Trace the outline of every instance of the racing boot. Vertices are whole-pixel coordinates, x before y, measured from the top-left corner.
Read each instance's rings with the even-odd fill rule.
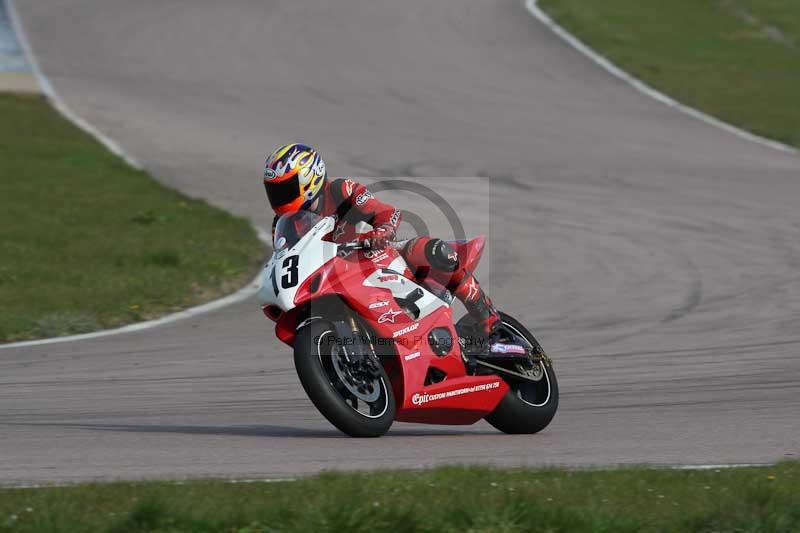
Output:
[[[490,334],[496,329],[496,325],[499,321],[500,317],[498,312],[475,278],[473,274],[467,273],[453,292],[456,297],[463,303],[469,315],[475,319],[478,333],[485,336]]]
[[[472,273],[468,273],[453,292],[456,297],[463,303],[467,311],[476,321],[475,337],[466,341],[465,351],[468,355],[468,360],[474,358],[494,363],[511,362],[519,358],[527,358],[528,354],[526,349],[522,345],[503,342],[498,328],[501,323],[500,316],[489,297],[484,292]]]

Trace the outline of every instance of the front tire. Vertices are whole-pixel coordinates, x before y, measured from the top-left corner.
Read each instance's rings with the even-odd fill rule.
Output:
[[[319,320],[304,327],[298,332],[294,345],[294,359],[296,371],[304,389],[314,405],[327,420],[344,433],[353,437],[377,437],[386,433],[393,423],[396,410],[395,401],[388,377],[380,364],[377,365],[379,373],[377,379],[366,384],[366,393],[353,389],[352,384],[344,383],[343,372],[347,370],[342,363],[342,342],[335,335],[335,328],[330,322]]]

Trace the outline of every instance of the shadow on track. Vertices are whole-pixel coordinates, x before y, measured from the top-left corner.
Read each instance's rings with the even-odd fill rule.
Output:
[[[43,423],[12,423],[3,425],[26,426],[41,426],[117,432],[181,434],[190,435],[232,436],[292,438],[338,438],[347,439],[351,438],[334,429],[317,429],[271,425],[223,426],[177,425],[159,424],[155,425],[137,424],[98,424],[76,423]],[[455,429],[419,428],[400,428],[393,429],[383,438],[400,437],[423,437],[477,435],[489,434],[496,435],[495,431],[466,431]]]

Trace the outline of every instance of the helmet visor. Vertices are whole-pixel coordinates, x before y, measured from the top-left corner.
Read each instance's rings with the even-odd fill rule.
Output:
[[[266,194],[273,209],[277,209],[295,201],[300,197],[299,179],[296,175],[286,180],[278,182],[265,182]]]

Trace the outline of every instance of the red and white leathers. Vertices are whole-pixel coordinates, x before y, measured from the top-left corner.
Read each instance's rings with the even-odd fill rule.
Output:
[[[363,185],[348,179],[338,179],[331,181],[326,181],[320,195],[320,202],[315,211],[322,216],[337,216],[337,223],[331,238],[335,242],[347,242],[357,239],[369,239],[372,248],[382,248],[386,242],[394,240],[402,218],[401,210],[379,200]],[[483,333],[489,334],[501,318],[473,274],[461,266],[457,252],[444,240],[424,236],[420,236],[406,242],[399,251],[418,281],[429,278],[446,287],[462,302],[469,313],[478,321]],[[366,234],[360,234],[355,230],[358,222],[369,223],[374,229]],[[273,224],[273,231],[277,220],[277,215]]]
[[[463,303],[469,314],[477,320],[482,333],[487,334],[492,332],[500,317],[490,299],[483,290],[472,272],[465,269],[459,260],[458,253],[447,242],[440,239],[423,236],[409,240],[402,250],[403,256],[416,278],[420,281],[426,278],[430,278],[446,287]]]

